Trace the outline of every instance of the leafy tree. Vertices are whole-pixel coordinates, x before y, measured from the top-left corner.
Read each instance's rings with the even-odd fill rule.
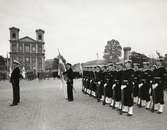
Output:
[[[60,53],[58,56],[53,59],[52,69],[58,69],[59,61],[60,58],[64,64],[66,64],[66,60]]]
[[[120,44],[117,40],[111,39],[113,40],[108,41],[106,46],[105,46],[103,58],[109,62],[118,62],[119,60],[120,55],[121,57],[122,52],[122,48]]]
[[[5,70],[6,66],[5,65],[5,58],[2,56],[0,56],[0,70]]]
[[[59,59],[58,58],[54,58],[53,61],[52,69],[58,69]]]

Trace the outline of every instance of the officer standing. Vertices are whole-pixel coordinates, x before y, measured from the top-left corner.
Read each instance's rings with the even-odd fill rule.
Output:
[[[14,65],[14,69],[12,73],[11,74],[10,83],[12,84],[13,92],[13,103],[9,106],[14,106],[18,105],[18,104],[20,101],[20,89],[19,84],[20,78],[24,78],[23,77],[20,73],[20,68],[19,70],[20,64],[18,61],[14,60],[13,65]]]
[[[65,73],[64,71],[65,78],[67,85],[67,93],[68,101],[73,101],[73,78],[74,76],[73,71],[71,67],[71,64],[69,63],[67,63],[66,66],[67,71]]]
[[[154,100],[155,107],[153,108],[158,111],[159,114],[163,112],[164,102],[164,81],[166,80],[166,76],[167,76],[165,67],[162,65],[162,61],[161,58],[158,62],[157,60],[157,67],[154,71],[153,78],[154,78],[154,82],[152,86],[153,89],[155,94],[154,97],[155,102]],[[158,110],[158,106],[159,104],[159,108]]]

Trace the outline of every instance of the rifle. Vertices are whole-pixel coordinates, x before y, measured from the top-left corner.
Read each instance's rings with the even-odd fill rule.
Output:
[[[123,111],[124,98],[124,91],[125,90],[121,89],[121,105],[120,114],[121,116],[123,112],[122,109]]]
[[[142,107],[142,102],[141,89],[142,86],[139,86],[138,94],[138,98],[137,105],[140,107]],[[138,105],[139,100],[140,102]],[[139,83],[139,85],[140,85],[140,84]]]
[[[112,98],[114,102],[112,108],[115,109],[115,99],[116,101],[115,88],[116,86],[118,81],[115,81],[115,83],[113,83],[112,88]]]
[[[103,101],[103,105],[107,104],[106,103],[105,99],[106,101],[106,89],[107,83],[106,83],[102,86],[104,86],[103,89],[104,97]]]
[[[115,93],[115,89],[113,87],[113,101],[114,101],[113,105],[113,109],[115,109],[115,102],[116,98],[115,95],[116,97]]]
[[[154,112],[155,108],[155,95],[156,97],[154,85],[156,85],[156,83],[151,85],[153,86],[151,87],[152,91],[152,105],[151,112]]]

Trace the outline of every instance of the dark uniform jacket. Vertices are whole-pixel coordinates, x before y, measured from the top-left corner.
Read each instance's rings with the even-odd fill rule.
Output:
[[[24,77],[20,74],[20,69],[18,67],[14,69],[11,75],[10,82],[15,85],[19,84],[19,79]]]

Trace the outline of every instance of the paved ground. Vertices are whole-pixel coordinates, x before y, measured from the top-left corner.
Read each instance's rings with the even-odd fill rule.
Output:
[[[10,107],[9,104],[12,100],[12,94],[11,85],[6,81],[0,81],[0,130],[107,130],[111,129],[116,130],[167,130],[167,107],[165,107],[165,111],[161,115],[147,111],[143,108],[139,108],[135,107],[134,110],[135,115],[132,117],[128,117],[125,115],[120,115],[114,110],[112,110],[108,105],[104,106],[100,103],[97,103],[95,99],[86,95],[82,94],[80,80],[75,80],[74,84],[77,91],[74,95],[75,95],[75,102],[69,102],[64,99],[63,92],[62,88],[60,88],[60,81],[49,79],[51,80],[40,81],[40,82],[36,80],[32,81],[21,81],[20,85],[21,87],[21,102],[18,106]],[[167,99],[165,96],[165,102],[167,105]]]

